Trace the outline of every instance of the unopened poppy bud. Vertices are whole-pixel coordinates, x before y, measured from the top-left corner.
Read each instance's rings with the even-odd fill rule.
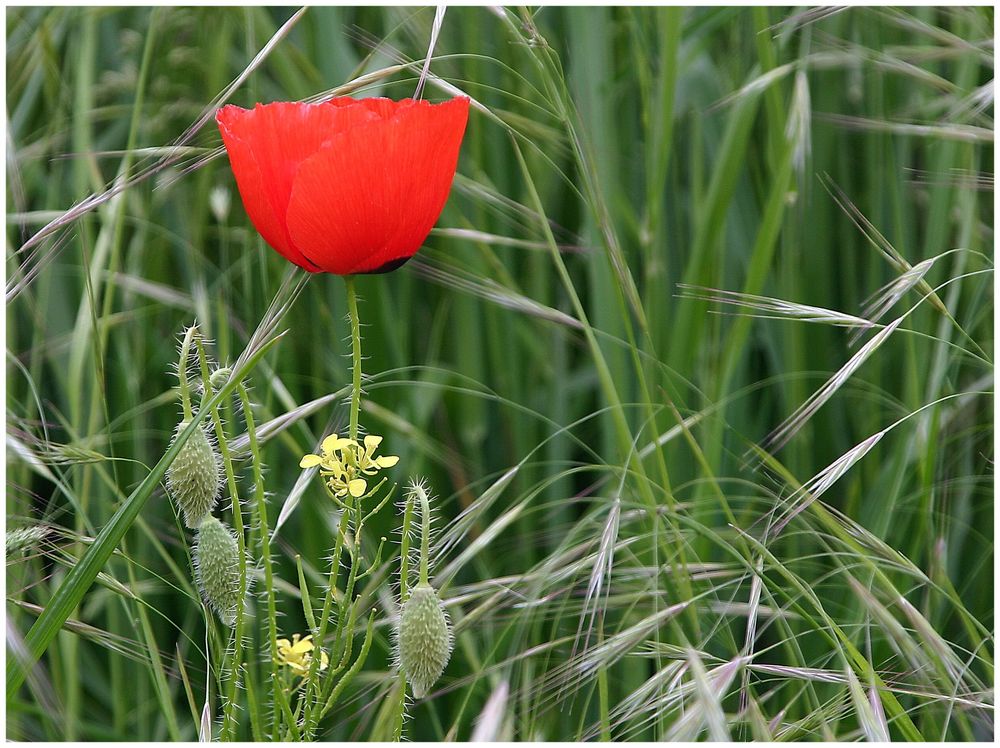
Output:
[[[413,588],[402,609],[398,625],[397,640],[400,667],[411,687],[414,697],[421,698],[427,693],[443,672],[450,658],[452,640],[449,622],[437,592],[428,583],[420,583]]]
[[[193,556],[194,560],[196,581],[204,600],[217,614],[222,622],[231,627],[235,621],[237,607],[240,603],[240,562],[237,540],[226,526],[211,514],[204,518],[199,527]]]
[[[201,522],[214,506],[216,497],[221,485],[221,476],[219,455],[208,437],[204,427],[198,427],[185,443],[167,471],[166,482],[168,493],[183,512],[185,525],[190,528],[197,528]],[[174,439],[186,429],[190,422],[185,420],[178,425]]]
[[[211,374],[209,380],[212,390],[216,392],[220,390],[226,383],[229,379],[232,372],[231,367],[224,367],[214,370]]]

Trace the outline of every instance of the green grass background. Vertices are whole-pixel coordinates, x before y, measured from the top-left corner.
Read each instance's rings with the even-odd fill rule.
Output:
[[[368,385],[361,422],[402,459],[392,476],[425,475],[437,494],[437,579],[456,627],[456,651],[433,696],[409,707],[408,738],[468,740],[477,728],[498,739],[991,739],[993,731],[993,118],[992,8],[855,8],[835,13],[783,8],[450,8],[443,20],[425,96],[437,101],[459,90],[475,99],[451,199],[419,258],[392,275],[359,278]],[[176,347],[181,330],[196,319],[223,364],[237,360],[290,269],[249,225],[212,119],[180,142],[293,14],[295,9],[7,8],[7,663],[71,569],[165,451],[178,418]],[[8,739],[196,739],[208,678],[211,715],[219,717],[218,673],[206,674],[204,625],[182,528],[162,490],[155,491],[22,687],[7,690]],[[262,440],[271,528],[292,495],[299,502],[273,541],[283,633],[305,632],[294,557],[319,589],[336,521],[319,485],[297,486],[299,458],[348,418],[343,400],[302,408],[350,383],[343,282],[315,276],[279,322],[285,334],[249,377],[258,425],[286,415],[286,428]],[[297,100],[331,93],[412,96],[434,23],[433,8],[311,8],[295,20],[226,102]],[[861,348],[831,312],[866,317],[865,300],[927,259],[926,286],[910,284],[879,324],[904,320],[781,449],[753,450]],[[391,587],[366,590],[380,608],[375,645],[364,669],[322,729],[324,739],[384,739],[384,712],[394,685],[390,648]],[[794,491],[884,428],[887,433],[813,503]],[[772,313],[720,304],[681,284],[766,296],[791,303]],[[262,603],[255,603],[247,678],[265,688]],[[240,738],[252,739],[263,708],[241,690]],[[370,530],[395,548],[400,515],[387,507]],[[766,531],[791,500],[803,508],[775,538]],[[85,211],[72,207],[134,177],[120,193]],[[12,531],[43,527],[26,545]],[[233,435],[246,428],[230,409]]]

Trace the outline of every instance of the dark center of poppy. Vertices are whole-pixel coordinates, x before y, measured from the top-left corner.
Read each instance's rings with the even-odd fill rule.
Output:
[[[360,274],[382,274],[390,272],[397,269],[407,262],[411,257],[402,257],[387,262],[377,268]]]

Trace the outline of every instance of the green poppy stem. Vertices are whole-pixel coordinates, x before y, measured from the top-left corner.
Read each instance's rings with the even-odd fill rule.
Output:
[[[187,366],[193,339],[195,335],[198,331],[196,326],[192,325],[186,329],[180,351],[178,366],[178,374],[179,388],[182,404],[184,420],[189,421],[193,418],[193,413],[187,371]]]
[[[352,349],[352,373],[353,377],[351,399],[349,438],[356,441],[358,437],[358,427],[361,392],[361,341],[360,326],[354,277],[350,275],[344,277],[347,293],[348,310],[351,327]]]
[[[421,541],[421,550],[419,572],[419,583],[424,585],[429,584],[429,549],[431,529],[430,507],[429,498],[426,490],[422,485],[416,484],[415,489],[421,503],[422,526]]]

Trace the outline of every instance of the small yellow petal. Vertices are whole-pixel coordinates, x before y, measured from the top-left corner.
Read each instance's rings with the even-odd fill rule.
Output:
[[[353,444],[353,440],[339,437],[339,435],[334,434],[326,437],[321,445],[322,451],[326,454],[330,454],[341,450]]]
[[[399,456],[380,456],[375,459],[375,464],[380,468],[388,468],[397,464],[399,460]]]
[[[364,437],[364,443],[369,455],[374,452],[382,441],[383,437],[375,435],[369,435]]]
[[[296,643],[291,649],[291,653],[298,655],[308,654],[314,647],[310,637]]]
[[[314,467],[322,463],[322,459],[320,456],[313,454],[308,454],[303,456],[300,462],[300,468],[307,468]]]
[[[348,485],[348,490],[352,497],[360,497],[365,493],[367,486],[365,479],[358,478],[350,481]]]

